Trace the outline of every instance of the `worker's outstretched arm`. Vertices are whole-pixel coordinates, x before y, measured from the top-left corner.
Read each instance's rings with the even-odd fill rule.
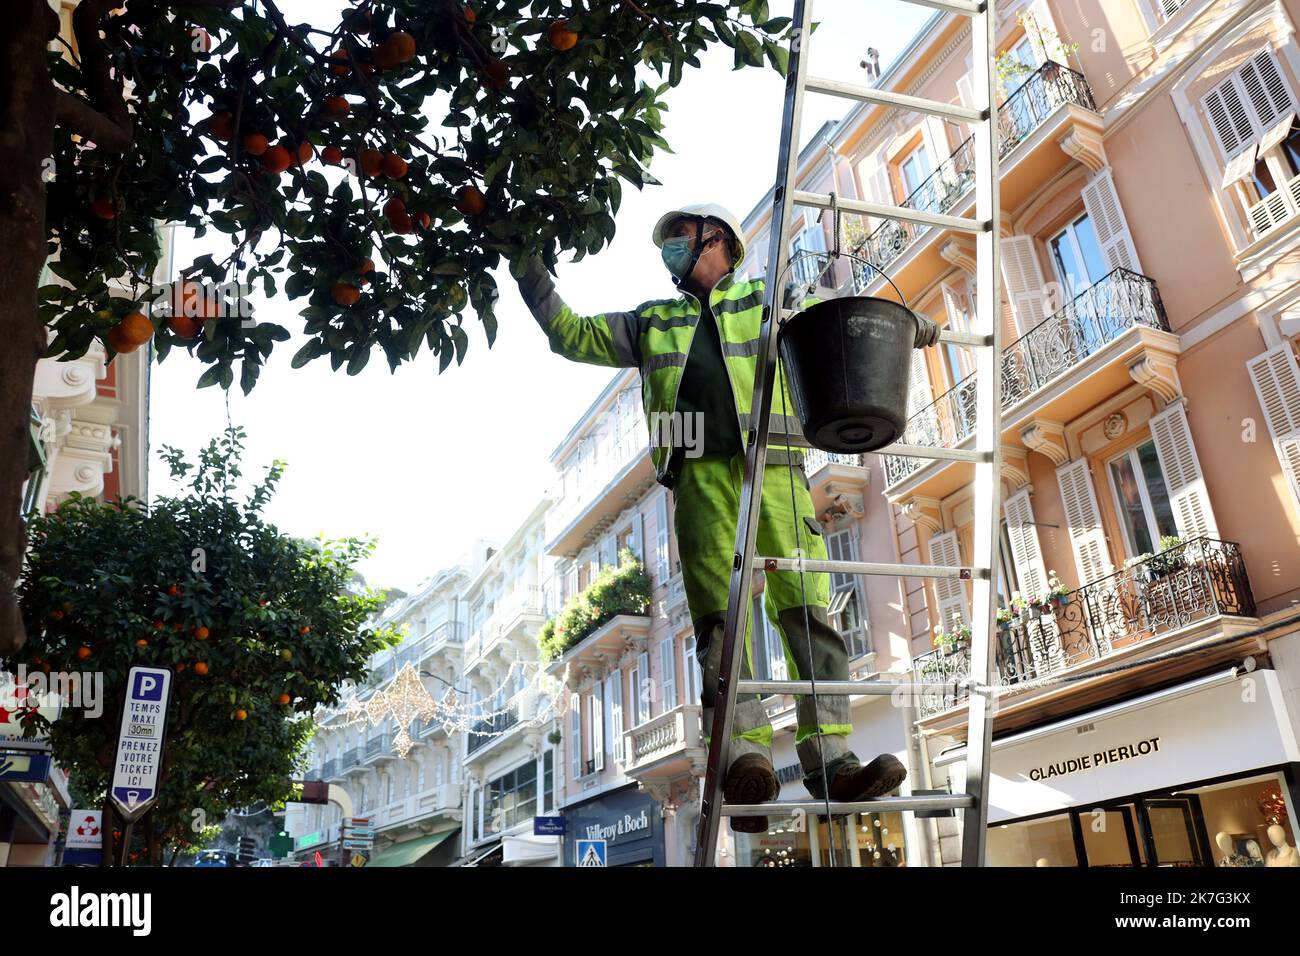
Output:
[[[640,367],[639,324],[635,312],[612,312],[591,316],[581,316],[567,306],[558,294],[550,274],[540,257],[532,256],[524,260],[524,271],[518,282],[522,297],[549,340],[552,351],[574,361],[607,366]]]

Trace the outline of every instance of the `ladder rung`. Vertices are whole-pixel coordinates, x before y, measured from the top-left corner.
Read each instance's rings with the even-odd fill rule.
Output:
[[[992,336],[943,328],[939,333],[939,341],[975,347],[992,347]]]
[[[840,210],[864,215],[944,228],[966,233],[977,234],[988,231],[990,224],[987,220],[977,220],[903,207],[856,200],[836,198],[836,204]],[[830,209],[832,205],[830,195],[799,191],[794,194],[794,204],[813,208]]]
[[[934,9],[966,16],[973,16],[984,11],[985,7],[983,0],[905,0],[908,2]]]
[[[987,119],[987,112],[967,107],[881,89],[851,84],[827,78],[808,77],[805,84],[806,89],[813,92],[929,114],[954,121],[979,122]]]
[[[991,452],[895,443],[876,449],[873,454],[930,459],[979,463],[992,461]]]
[[[778,816],[799,811],[812,814],[825,813],[828,807],[833,815],[856,813],[870,813],[910,811],[933,811],[955,809],[968,809],[974,805],[974,798],[967,794],[884,797],[866,801],[849,802],[806,800],[774,801],[758,804],[723,804],[719,809],[721,816]]]
[[[988,568],[859,562],[758,556],[754,560],[754,570],[775,571],[783,570],[822,573],[856,574],[945,579],[952,578],[967,580],[989,578]]]
[[[939,682],[913,682],[873,680],[869,681],[842,681],[820,680],[816,682],[816,693],[832,696],[854,695],[875,696],[890,696],[896,691],[917,694],[939,692],[953,692],[957,686],[955,681]],[[765,695],[776,694],[808,695],[812,693],[813,681],[741,680],[736,685],[737,694],[756,693]]]

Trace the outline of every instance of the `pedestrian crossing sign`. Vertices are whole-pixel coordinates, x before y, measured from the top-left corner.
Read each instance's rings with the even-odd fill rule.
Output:
[[[607,867],[607,845],[605,839],[577,839],[576,846],[577,866],[582,867]]]

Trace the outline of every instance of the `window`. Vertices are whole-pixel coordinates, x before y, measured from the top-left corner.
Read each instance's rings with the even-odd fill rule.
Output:
[[[836,573],[831,575],[831,595],[828,616],[831,624],[838,630],[846,645],[851,660],[870,652],[869,622],[866,615],[858,575]],[[826,540],[830,561],[858,561],[858,550],[855,530],[850,528],[828,534]]]
[[[1020,590],[1019,580],[1015,570],[1007,523],[1004,517],[1000,522],[999,548],[998,555],[999,566],[998,587],[998,599],[1000,604],[1009,607],[1011,595]]]
[[[529,819],[536,814],[537,800],[537,763],[535,759],[530,759],[518,768],[491,782],[485,792],[484,818],[488,832],[495,833],[504,831]]]
[[[999,95],[1004,100],[1017,90],[1040,65],[1032,43],[1027,35],[1022,35],[1014,44],[1003,51],[998,58],[999,74]]]
[[[668,492],[660,493],[656,500],[656,520],[657,528],[655,558],[655,575],[657,583],[662,586],[667,583],[670,575],[669,562],[670,558],[669,541],[669,525]]]
[[[925,147],[920,145],[898,163],[899,171],[906,197],[912,197],[916,192],[929,178],[932,172],[932,168]],[[921,208],[933,208],[937,206],[937,202],[922,202]]]
[[[752,601],[752,630],[751,634],[755,679],[786,680],[788,675],[783,641],[778,630],[770,621],[764,610],[764,593],[759,593]]]
[[[571,779],[575,780],[583,776],[581,726],[581,707],[579,694],[573,693],[570,698]]]
[[[791,242],[791,253],[792,269],[795,281],[801,284],[815,286],[821,282],[828,282],[834,280],[820,280],[821,271],[826,268],[827,258],[823,255],[826,251],[825,235],[821,224],[810,210],[804,210],[804,226]],[[800,258],[799,253],[810,253]]]
[[[555,807],[554,790],[554,752],[551,748],[546,750],[543,759],[543,785],[541,797],[541,810],[543,814],[551,812]]]
[[[689,636],[684,639],[683,646],[683,652],[687,665],[684,677],[684,699],[687,704],[699,704],[702,691],[702,670],[696,656],[696,641],[694,636]]]
[[[1109,468],[1121,524],[1123,525],[1130,556],[1158,552],[1160,538],[1177,534],[1177,528],[1164,476],[1159,461],[1154,441],[1148,440],[1111,461]]]
[[[1068,298],[1073,299],[1109,273],[1090,217],[1085,213],[1050,240],[1049,247],[1058,280],[1062,285]]]
[[[974,306],[971,296],[961,290],[945,284],[942,289],[947,317],[947,327],[953,331],[971,332]],[[942,346],[949,377],[949,387],[953,387],[975,371],[973,350],[946,341]]]

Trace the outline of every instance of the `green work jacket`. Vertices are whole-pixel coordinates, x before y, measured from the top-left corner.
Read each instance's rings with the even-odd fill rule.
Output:
[[[570,309],[556,293],[550,275],[540,259],[532,259],[519,282],[523,298],[548,337],[552,351],[574,361],[614,367],[634,367],[640,369],[642,401],[651,442],[651,456],[658,482],[672,486],[678,476],[669,473],[672,448],[661,439],[667,434],[666,424],[674,421],[678,392],[701,311],[698,298],[687,292],[676,298],[647,301],[629,311],[583,316]],[[751,427],[758,427],[751,414],[765,286],[764,279],[737,280],[732,272],[721,279],[711,293],[710,303],[718,328],[743,446],[748,449]],[[802,434],[782,370],[778,367],[778,390],[772,394],[771,436]],[[817,300],[808,297],[803,303],[806,307]],[[789,450],[779,444],[771,444],[772,449]]]

